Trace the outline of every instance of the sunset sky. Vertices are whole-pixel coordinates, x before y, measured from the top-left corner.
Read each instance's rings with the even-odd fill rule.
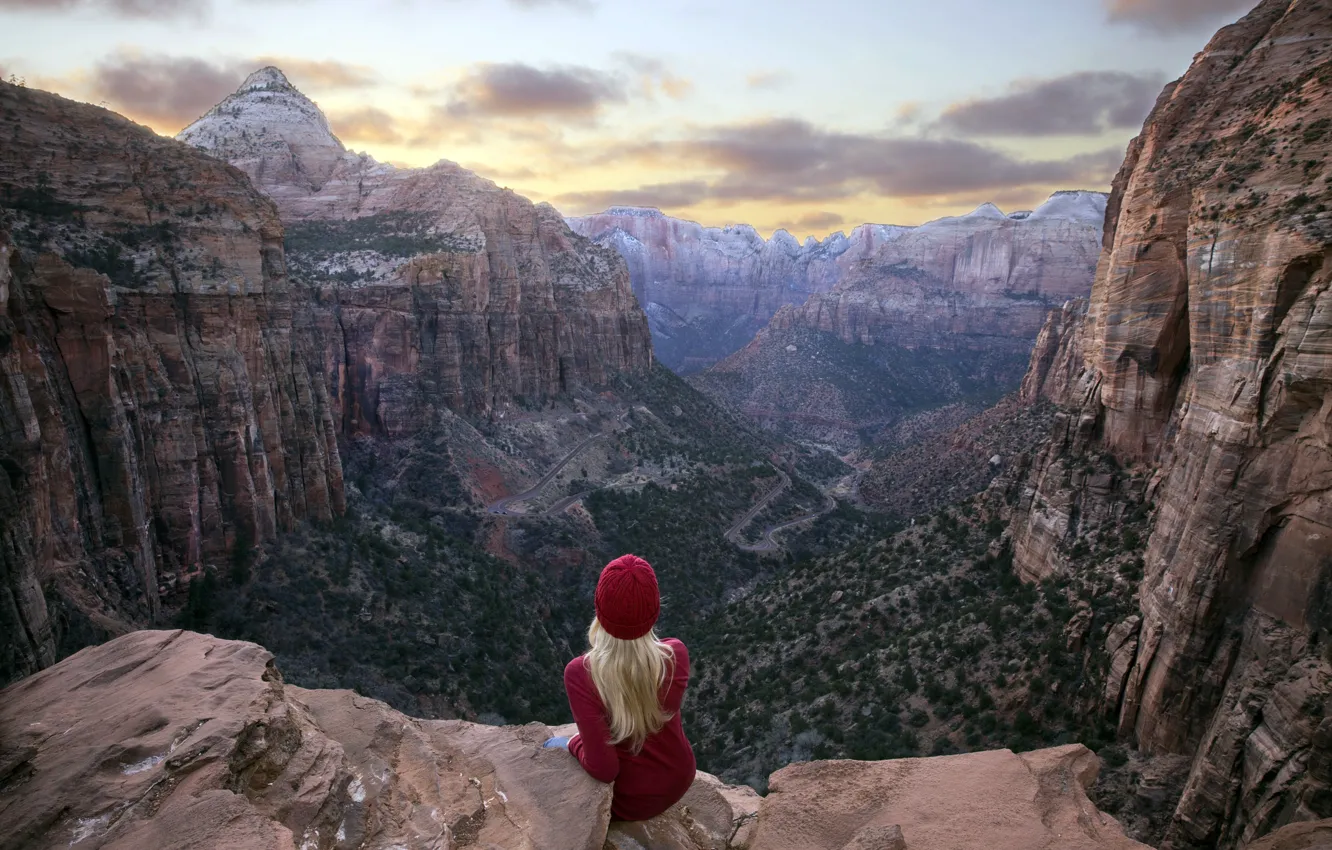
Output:
[[[1057,188],[1105,188],[1163,83],[1180,75],[1219,25],[1238,18],[1255,0],[842,0],[824,3],[742,0],[0,0],[0,75],[116,110],[172,135],[237,87],[248,71],[275,63],[328,114],[335,131],[348,146],[400,164],[424,165],[445,157],[572,215],[616,204],[648,205],[711,225],[741,222],[819,236],[866,221],[913,224],[994,201],[1006,210],[1029,208]]]

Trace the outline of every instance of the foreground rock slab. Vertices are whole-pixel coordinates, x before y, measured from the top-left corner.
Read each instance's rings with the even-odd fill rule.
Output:
[[[790,765],[772,775],[769,793],[761,806],[752,850],[888,850],[1031,850],[1035,848],[1127,850],[1147,847],[1126,837],[1116,820],[1096,810],[1084,791],[1096,778],[1100,760],[1081,744],[1019,754],[1004,750],[941,757],[873,762],[829,761]]]
[[[1008,751],[890,762],[829,761],[789,766],[773,776],[768,799],[702,772],[679,804],[658,818],[640,823],[610,823],[611,786],[590,779],[566,750],[541,748],[546,737],[574,730],[537,725],[493,727],[458,720],[420,721],[348,690],[305,690],[283,682],[270,653],[258,645],[181,631],[141,631],[87,649],[0,692],[0,850],[59,848],[123,850],[452,850],[456,848],[523,850],[856,850],[1057,848],[1111,850],[1141,848],[1089,802],[1083,790],[1095,777],[1100,762],[1081,745],[1016,755]]]
[[[522,850],[600,850],[609,817],[610,788],[585,775],[565,752],[539,748],[550,730],[543,725],[497,728],[456,721],[418,721],[348,691],[309,691],[284,685],[266,649],[186,632],[136,632],[86,651],[0,692],[0,821],[6,825],[0,848],[153,848],[159,850],[202,848],[288,849],[501,847]]]

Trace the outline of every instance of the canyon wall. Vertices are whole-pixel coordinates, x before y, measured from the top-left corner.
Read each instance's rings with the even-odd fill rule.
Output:
[[[1105,195],[1088,192],[1059,192],[1033,212],[1007,216],[988,203],[969,214],[902,229],[881,240],[871,255],[848,267],[845,278],[828,292],[811,295],[804,304],[783,306],[751,343],[691,380],[699,388],[764,423],[803,438],[823,440],[848,449],[907,416],[957,402],[984,408],[1021,383],[1031,348],[1051,307],[1089,295],[1104,227]]]
[[[634,299],[625,265],[616,254],[574,234],[550,205],[536,205],[448,161],[423,169],[398,168],[346,150],[318,108],[272,67],[253,73],[238,90],[177,137],[246,171],[259,189],[273,199],[287,228],[287,252],[293,278],[313,288],[315,321],[325,348],[324,362],[343,432],[399,436],[416,432],[438,407],[469,415],[494,415],[517,400],[551,397],[581,384],[600,385],[619,372],[642,372],[652,364],[648,321]]]
[[[997,335],[1033,338],[1050,303],[1087,294],[1099,249],[1106,196],[1091,192],[1060,192],[1034,211],[1004,214],[988,203],[967,216],[945,218],[918,227],[866,224],[819,241],[809,237],[803,244],[781,229],[766,241],[748,224],[714,229],[666,216],[655,209],[615,207],[601,214],[568,219],[572,228],[603,245],[615,248],[628,263],[635,292],[649,314],[655,346],[666,365],[686,374],[705,368],[747,344],[771,318],[780,327],[796,322],[838,333],[849,341],[871,342],[875,333],[908,343],[917,331],[928,340],[946,334],[987,335],[987,328],[1002,328]],[[985,309],[994,319],[969,325],[970,308]],[[958,292],[971,302],[958,309]]]
[[[1083,458],[1108,452],[1123,466],[1152,473],[1147,490],[1155,509],[1137,615],[1118,629],[1108,699],[1122,735],[1148,754],[1184,752],[1195,759],[1165,843],[1166,848],[1232,847],[1289,822],[1332,815],[1332,669],[1328,661],[1332,556],[1332,234],[1332,4],[1322,0],[1265,0],[1248,17],[1218,33],[1181,80],[1165,89],[1113,185],[1105,245],[1085,318],[1054,318],[1024,391],[1064,404],[1053,445],[1036,461],[1013,526],[1017,567],[1035,579],[1064,567],[1055,550],[1078,533],[1079,517],[1110,493],[1091,493],[1077,475]]]
[[[699,371],[746,344],[784,304],[801,305],[811,294],[831,289],[855,262],[870,255],[880,243],[909,228],[868,224],[855,228],[849,237],[839,231],[820,241],[810,237],[802,244],[784,229],[765,240],[752,226],[705,227],[697,223],[670,217],[652,208],[616,207],[599,214],[566,219],[574,231],[618,252],[628,265],[634,291],[649,316],[655,350],[665,364],[683,375]]]
[[[0,84],[0,305],[0,468],[0,682],[50,664],[65,650],[158,616],[162,596],[205,565],[223,565],[303,518],[328,520],[344,510],[336,424],[324,374],[306,345],[285,269],[278,212],[240,172],[106,111],[36,91]]]

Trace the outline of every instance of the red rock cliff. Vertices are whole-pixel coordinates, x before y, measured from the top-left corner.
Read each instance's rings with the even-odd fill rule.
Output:
[[[1145,752],[1197,754],[1165,844],[1169,847],[1232,847],[1290,821],[1332,816],[1332,718],[1325,719],[1332,685],[1326,650],[1332,619],[1328,601],[1332,565],[1332,237],[1332,4],[1323,0],[1265,0],[1248,17],[1218,33],[1182,79],[1165,90],[1115,181],[1102,256],[1085,322],[1065,321],[1077,340],[1040,347],[1029,389],[1069,406],[1056,443],[1034,468],[1030,498],[1013,525],[1018,569],[1038,578],[1058,565],[1050,553],[1062,536],[1076,532],[1068,514],[1079,486],[1070,472],[1077,454],[1109,450],[1121,463],[1153,469],[1154,528],[1146,547],[1140,621],[1125,624],[1107,693],[1123,734]]]
[[[274,199],[288,228],[288,252],[294,276],[317,290],[315,313],[323,336],[329,381],[345,433],[412,434],[426,421],[431,409],[446,408],[465,414],[493,414],[520,397],[536,398],[562,393],[579,384],[602,384],[616,372],[640,372],[652,364],[648,323],[631,290],[627,268],[616,253],[574,234],[552,206],[532,202],[448,161],[423,169],[401,169],[346,150],[314,103],[297,91],[275,67],[253,73],[238,91],[182,132],[178,138],[245,169],[259,189]]]
[[[105,111],[20,87],[0,84],[0,358],[0,632],[0,681],[53,662],[62,633],[76,645],[131,624],[153,622],[163,594],[204,564],[225,565],[236,548],[261,543],[301,518],[328,519],[344,509],[335,424],[322,369],[307,351],[288,288],[278,212],[239,171]]]

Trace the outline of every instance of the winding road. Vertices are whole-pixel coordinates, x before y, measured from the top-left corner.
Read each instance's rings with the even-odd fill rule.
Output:
[[[723,534],[726,540],[744,551],[756,553],[769,553],[779,550],[775,535],[793,527],[815,520],[836,508],[836,499],[824,492],[825,503],[822,509],[766,528],[759,542],[752,544],[743,544],[738,535],[748,525],[778,496],[792,485],[789,475],[778,467],[773,466],[781,480],[758,500],[751,508]],[[597,441],[609,437],[609,433],[599,433],[584,439],[547,472],[533,487],[521,493],[499,499],[487,506],[487,512],[494,515],[520,517],[544,517],[558,514],[598,489],[612,489],[641,486],[650,482],[638,482],[595,488],[562,498],[546,509],[532,512],[516,511],[510,508],[511,504],[528,500],[536,496],[576,457],[585,449]],[[652,479],[659,483],[666,479]]]
[[[774,470],[780,475],[781,481],[771,489],[762,497],[735,523],[725,532],[724,536],[728,541],[740,545],[737,538],[740,531],[746,526],[782,492],[791,485],[790,478],[785,472],[774,466]]]
[[[779,547],[774,538],[776,534],[791,528],[814,520],[830,512],[836,508],[836,499],[824,493],[825,503],[823,509],[767,528],[759,542],[754,544],[735,544],[744,551],[759,553],[766,553],[776,551]]]
[[[535,486],[522,493],[502,498],[490,504],[487,508],[488,513],[505,516],[539,516],[557,512],[556,508],[562,510],[587,493],[563,499],[546,512],[532,513],[510,510],[510,504],[527,500],[535,496],[552,480],[580,453],[594,442],[606,438],[609,434],[599,433],[582,441],[551,469],[546,474]]]

